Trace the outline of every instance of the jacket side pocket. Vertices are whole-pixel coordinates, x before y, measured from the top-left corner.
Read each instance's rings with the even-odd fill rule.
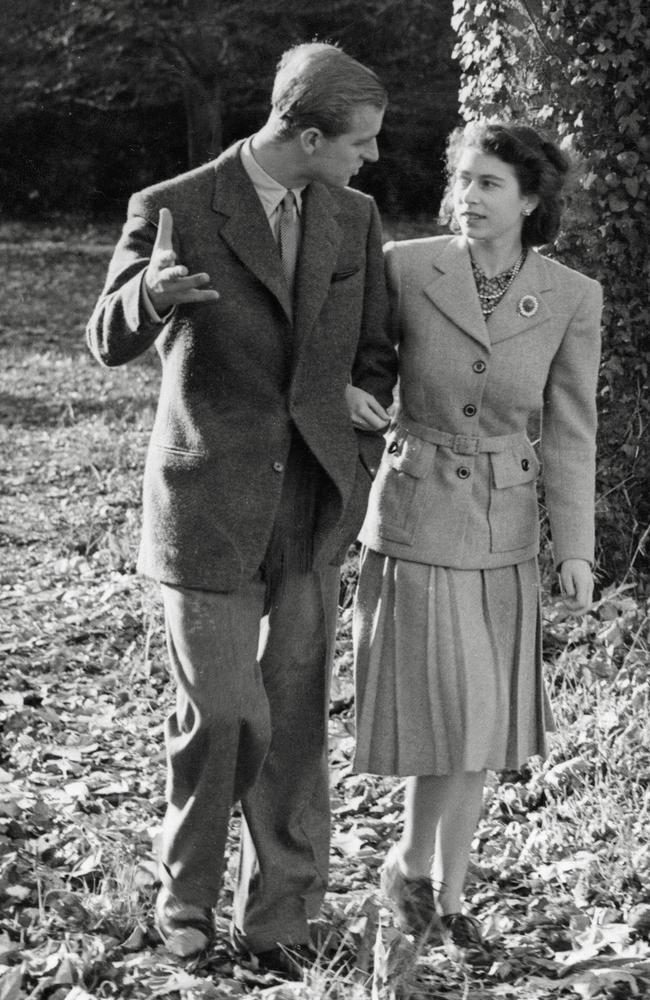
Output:
[[[540,470],[540,464],[530,442],[524,442],[515,449],[491,454],[492,480],[490,491],[490,501],[488,517],[491,536],[491,551],[500,552],[526,548],[537,543],[539,538],[539,523],[537,493],[537,481]]]
[[[369,512],[376,517],[376,527],[379,535],[387,539],[408,544],[412,542],[425,505],[428,486],[427,478],[431,472],[436,452],[436,446],[421,439],[411,436],[398,428],[387,435],[387,443],[372,491]]]

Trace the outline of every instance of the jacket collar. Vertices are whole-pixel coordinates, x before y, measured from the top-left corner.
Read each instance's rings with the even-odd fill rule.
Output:
[[[279,301],[289,319],[293,319],[293,311],[276,244],[259,198],[241,162],[240,151],[244,139],[225,151],[215,163],[215,180],[212,209],[223,218],[219,233],[240,260],[269,290]],[[318,314],[328,291],[335,266],[342,234],[335,217],[340,203],[324,184],[313,182],[304,189],[302,219],[302,239],[296,283],[297,301],[295,323],[303,332],[309,329]]]
[[[435,306],[465,332],[488,350],[495,344],[532,329],[549,318],[550,310],[545,295],[553,286],[549,267],[544,257],[533,251],[529,251],[524,265],[517,277],[486,323],[482,314],[473,276],[470,257],[466,242],[462,237],[452,237],[433,258],[434,277],[424,290]],[[525,297],[534,310],[533,315],[525,315],[520,306]]]

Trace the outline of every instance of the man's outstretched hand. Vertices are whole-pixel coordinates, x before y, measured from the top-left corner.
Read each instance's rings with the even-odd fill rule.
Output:
[[[203,287],[211,281],[207,273],[188,274],[188,269],[181,264],[177,264],[172,242],[173,226],[172,212],[166,208],[161,208],[159,214],[158,229],[149,265],[145,274],[145,284],[153,308],[161,316],[168,312],[172,307],[181,303],[213,301],[219,299],[219,293],[215,290]]]

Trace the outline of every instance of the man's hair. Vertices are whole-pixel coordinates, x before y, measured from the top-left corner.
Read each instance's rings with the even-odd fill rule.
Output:
[[[325,43],[305,43],[293,47],[284,53],[279,62],[272,93],[272,106],[277,138],[286,139],[309,127],[318,128],[327,138],[334,138],[348,131],[353,112],[360,105],[370,105],[382,111],[387,104],[387,93],[376,74],[334,45]]]
[[[456,166],[464,149],[471,148],[496,156],[514,169],[522,195],[536,195],[539,200],[538,207],[523,220],[522,239],[523,246],[540,246],[550,243],[559,232],[562,212],[562,192],[572,163],[558,145],[541,132],[522,122],[506,121],[471,122],[451,133],[447,148],[447,171],[449,183],[444,195],[441,208],[441,221],[450,222],[452,230],[458,230],[453,215],[453,185]]]

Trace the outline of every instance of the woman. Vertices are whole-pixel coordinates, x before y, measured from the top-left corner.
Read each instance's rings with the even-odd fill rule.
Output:
[[[400,357],[400,399],[360,537],[364,546],[355,615],[357,695],[357,770],[407,776],[403,835],[390,851],[382,871],[382,886],[405,932],[440,934],[453,954],[480,962],[487,956],[475,919],[461,911],[462,892],[481,804],[486,769],[518,769],[530,755],[545,753],[545,731],[553,728],[542,681],[540,597],[537,562],[539,537],[536,485],[541,466],[525,430],[530,418],[542,411],[541,455],[555,561],[568,608],[579,615],[591,604],[596,413],[595,400],[600,338],[601,289],[598,283],[536,252],[533,248],[551,242],[559,228],[561,191],[569,163],[560,150],[530,127],[512,123],[471,124],[451,137],[448,154],[455,235],[387,244],[386,263]]]

